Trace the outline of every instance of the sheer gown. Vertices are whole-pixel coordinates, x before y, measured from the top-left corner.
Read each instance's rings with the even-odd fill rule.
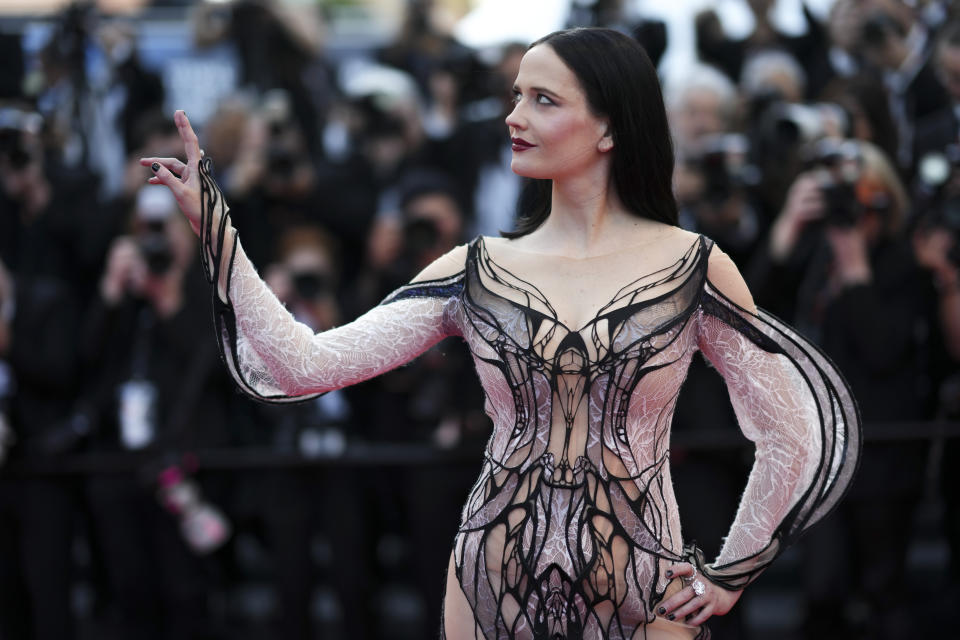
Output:
[[[539,288],[491,258],[490,240],[480,237],[438,260],[422,278],[393,292],[378,306],[347,325],[317,335],[295,321],[263,283],[241,249],[221,195],[204,160],[201,243],[207,276],[214,285],[214,319],[226,364],[243,392],[270,403],[296,401],[367,379],[410,360],[446,336],[460,335],[470,348],[493,424],[479,477],[467,499],[453,547],[445,610],[467,610],[474,621],[445,630],[449,638],[623,639],[708,636],[706,628],[692,628],[656,617],[656,605],[672,587],[663,570],[674,561],[691,561],[713,582],[731,590],[746,587],[788,545],[836,504],[849,484],[861,447],[857,408],[843,379],[822,353],[774,317],[742,308],[722,292],[728,288],[715,280],[737,271],[706,237],[696,236],[683,254],[649,274],[635,274],[584,324],[570,327]],[[691,358],[698,348],[724,378],[743,433],[756,444],[755,461],[733,523],[717,558],[708,565],[697,548],[684,545],[668,462],[671,418]]]

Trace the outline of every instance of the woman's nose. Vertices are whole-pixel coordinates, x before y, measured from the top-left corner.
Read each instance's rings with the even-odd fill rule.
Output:
[[[514,106],[513,110],[509,113],[505,119],[506,125],[511,129],[519,129],[521,130],[525,128],[525,121],[522,117],[521,109],[521,105],[518,101]]]

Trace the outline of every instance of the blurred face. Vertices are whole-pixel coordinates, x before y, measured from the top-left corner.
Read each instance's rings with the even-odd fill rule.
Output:
[[[284,260],[284,265],[293,277],[308,275],[332,285],[334,279],[331,274],[333,273],[333,266],[330,256],[318,248],[310,247],[301,247],[291,252]],[[324,289],[324,293],[330,292]]]
[[[152,276],[159,277],[175,272],[184,272],[193,261],[196,249],[195,237],[184,216],[180,215],[179,211],[171,210],[166,219],[151,222],[142,218],[139,212],[135,211],[132,232],[143,252],[142,256],[147,262]]]
[[[688,91],[684,97],[679,109],[670,112],[679,138],[678,142],[685,144],[693,144],[708,135],[724,133],[727,127],[723,113],[722,100],[716,93],[708,89],[699,88]]]
[[[543,44],[528,51],[523,57],[513,90],[515,106],[506,121],[512,141],[513,154],[511,168],[516,174],[532,178],[555,179],[587,173],[608,164],[613,144],[606,120],[592,113],[577,78],[550,46]]]
[[[950,46],[945,45],[940,47],[937,58],[937,70],[939,78],[951,96],[954,102],[960,102],[960,47]]]
[[[404,211],[405,219],[412,221],[424,221],[430,223],[437,233],[437,249],[442,254],[451,249],[456,245],[460,235],[462,224],[462,215],[456,202],[448,196],[442,193],[427,193],[414,199],[407,204]]]
[[[313,246],[305,246],[293,250],[284,259],[279,283],[273,282],[271,286],[280,285],[281,298],[292,305],[291,309],[296,317],[316,331],[325,330],[334,326],[339,322],[339,310],[333,295],[336,285],[332,256],[322,248]]]
[[[24,198],[28,190],[41,178],[43,173],[40,161],[42,154],[39,141],[33,134],[4,131],[4,152],[0,154],[0,182],[5,193],[15,199]]]

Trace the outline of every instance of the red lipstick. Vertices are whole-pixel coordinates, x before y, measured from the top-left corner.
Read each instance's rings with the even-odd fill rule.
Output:
[[[518,137],[511,137],[512,146],[512,150],[516,152],[526,150],[532,148],[536,146]]]

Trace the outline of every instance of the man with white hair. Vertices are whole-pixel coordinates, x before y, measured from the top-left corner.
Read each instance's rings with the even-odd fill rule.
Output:
[[[682,156],[684,152],[691,151],[706,136],[723,133],[730,130],[736,110],[737,100],[736,88],[728,78],[714,67],[703,64],[697,64],[684,71],[683,77],[673,77],[667,81],[665,89],[665,100],[672,133],[678,154]]]

